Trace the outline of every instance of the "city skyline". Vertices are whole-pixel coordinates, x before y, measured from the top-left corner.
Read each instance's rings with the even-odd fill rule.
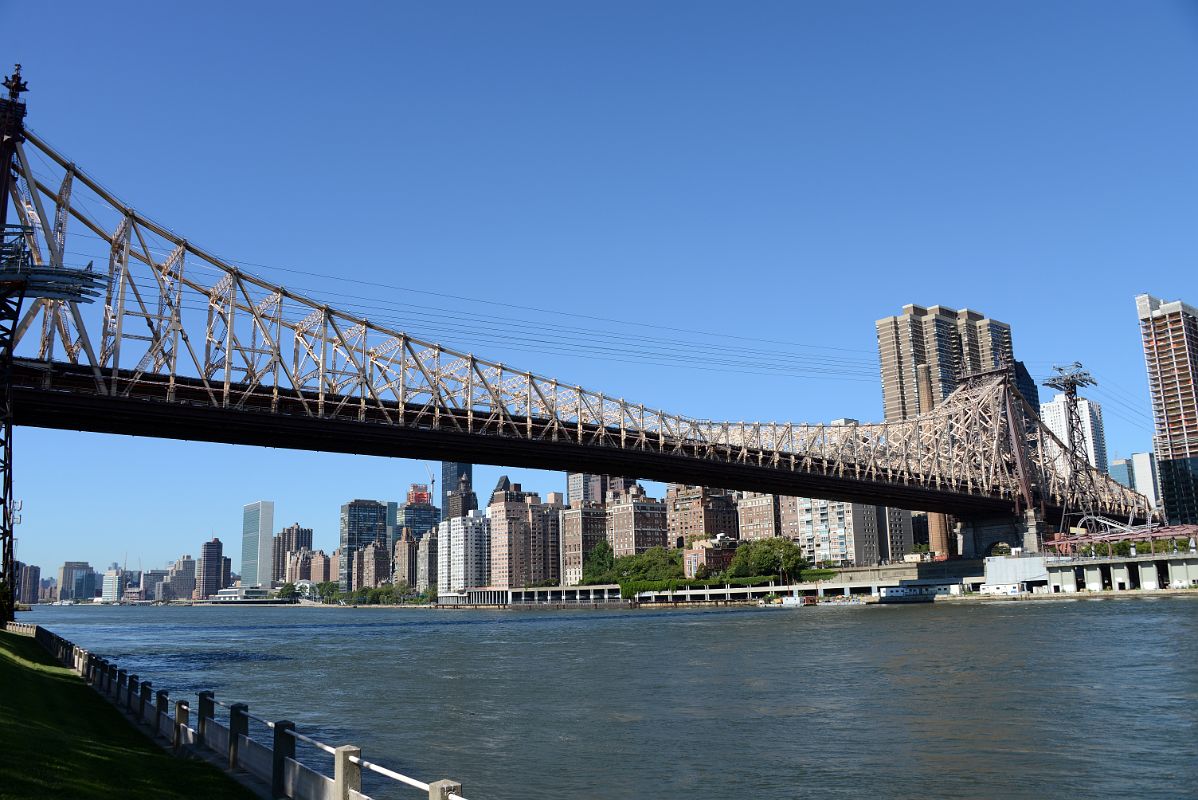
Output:
[[[1156,5],[1136,15],[1109,7],[1090,22],[1046,4],[1014,28],[1000,10],[938,10],[954,24],[927,24],[929,12],[880,11],[868,23],[837,9],[803,8],[732,20],[712,8],[696,9],[678,51],[643,28],[596,17],[597,40],[548,15],[515,37],[528,60],[506,60],[511,43],[484,36],[507,17],[499,10],[480,11],[455,40],[437,10],[406,10],[382,24],[402,43],[376,70],[364,70],[346,41],[375,33],[338,19],[328,45],[341,70],[330,70],[282,44],[272,55],[288,80],[184,10],[157,9],[131,16],[129,36],[148,26],[186,25],[222,44],[209,60],[180,63],[156,36],[143,37],[170,67],[146,76],[142,91],[167,97],[187,85],[192,103],[218,106],[239,119],[239,139],[221,139],[210,158],[184,158],[207,133],[154,118],[132,126],[71,61],[93,57],[122,73],[148,55],[111,52],[86,35],[72,59],[53,58],[51,9],[30,9],[30,52],[21,54],[31,89],[29,123],[124,198],[242,266],[318,296],[338,299],[420,334],[534,370],[704,418],[881,420],[873,321],[908,303],[981,308],[1016,331],[1018,354],[1040,381],[1054,364],[1081,360],[1097,377],[1111,459],[1152,448],[1151,413],[1132,297],[1143,292],[1193,302],[1194,163],[1188,156],[1198,117],[1188,103],[1196,68],[1177,13]],[[73,557],[104,564],[126,552],[158,565],[214,536],[235,542],[238,521],[228,510],[260,497],[275,497],[281,517],[314,527],[316,546],[329,550],[335,506],[359,495],[399,501],[402,487],[423,477],[420,463],[17,429],[16,496],[25,501],[16,558],[45,567]],[[311,241],[295,232],[318,229],[323,215],[297,191],[286,159],[261,159],[262,150],[304,153],[301,99],[313,91],[334,94],[353,144],[343,155],[351,173],[369,160],[379,179],[361,199],[365,229],[394,231],[383,243]],[[486,488],[503,472],[536,492],[563,491],[559,475],[479,465],[474,485]],[[759,42],[737,64],[694,57],[722,37]],[[112,553],[74,521],[80,508],[115,509],[102,522]],[[81,477],[74,504],[57,501],[64,451]],[[885,73],[845,55],[844,42],[894,57]],[[282,35],[297,21],[239,19],[245,35]],[[111,15],[83,7],[65,30],[105,30]],[[215,190],[247,175],[274,189],[267,198]],[[837,302],[795,304],[797,296],[835,297],[849,280],[856,294],[850,314]],[[499,86],[483,91],[462,76],[501,62]],[[1025,55],[998,75],[988,55],[996,46]],[[1155,144],[1125,164],[1126,142],[1141,134]],[[592,292],[595,274],[639,291]],[[1107,55],[1115,44],[1138,55],[1116,69]],[[1112,85],[1127,91],[1117,114],[1104,98]],[[262,226],[255,221],[268,206],[288,226]],[[419,69],[454,58],[462,72]],[[621,70],[591,70],[619,51]],[[675,20],[659,9],[644,12],[663,26]],[[486,125],[501,107],[508,126]],[[1070,99],[1064,115],[1048,97]],[[635,131],[615,120],[641,118]],[[910,113],[894,118],[897,98]]]

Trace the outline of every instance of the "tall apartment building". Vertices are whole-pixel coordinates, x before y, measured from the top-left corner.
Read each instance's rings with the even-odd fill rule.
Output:
[[[184,600],[191,599],[196,588],[196,561],[189,555],[183,555],[169,568],[166,578],[158,584],[157,597],[161,600]]]
[[[315,584],[339,579],[339,571],[333,566],[331,557],[325,554],[323,550],[318,550],[310,554],[309,561],[309,579]]]
[[[694,541],[710,539],[722,534],[732,538],[738,538],[739,522],[735,497],[721,489],[669,483],[664,501],[667,509],[667,546],[673,548],[686,548]]]
[[[566,503],[573,507],[585,502],[605,502],[609,493],[622,494],[626,492],[636,483],[635,479],[625,477],[573,472],[567,474],[567,488]]]
[[[437,584],[440,597],[490,585],[490,544],[491,540],[490,521],[484,512],[472,510],[463,516],[450,518],[438,525],[438,569]]]
[[[394,545],[392,559],[392,570],[393,580],[397,585],[402,583],[414,588],[417,578],[417,560],[419,543],[415,538],[410,528],[404,527]]]
[[[299,523],[295,523],[283,529],[274,537],[272,545],[272,581],[277,582],[283,581],[286,567],[288,553],[303,550],[311,550],[313,541],[313,530],[309,528],[302,528]]]
[[[41,571],[39,566],[19,563],[17,571],[18,581],[16,586],[17,594],[16,601],[31,605],[38,603],[40,598],[40,591]]]
[[[416,564],[416,578],[413,588],[418,592],[423,593],[431,587],[436,587],[438,582],[439,558],[439,545],[438,528],[434,528],[423,537],[418,544]]]
[[[997,368],[1013,358],[1010,326],[968,309],[957,310],[937,305],[929,307],[910,304],[903,306],[902,314],[878,320],[876,324],[883,388],[885,420],[900,420],[930,410],[955,390],[959,380],[965,374]],[[921,399],[916,370],[919,365],[928,365],[933,397]]]
[[[106,603],[116,603],[120,601],[122,597],[122,570],[118,568],[111,568],[105,571],[102,580],[102,589],[101,600]]]
[[[478,510],[477,494],[472,490],[471,477],[467,474],[462,474],[459,478],[456,486],[453,490],[443,494],[444,498],[442,509],[442,519],[446,520],[456,517],[463,517],[468,515],[470,511]]]
[[[1040,406],[1040,417],[1043,422],[1062,443],[1085,454],[1090,465],[1105,473],[1108,468],[1107,455],[1101,405],[1095,401],[1084,398],[1078,398],[1078,409],[1082,425],[1082,442],[1071,442],[1065,395],[1058,393],[1053,400]],[[1063,453],[1055,457],[1063,457]]]
[[[287,560],[282,580],[286,583],[295,583],[302,580],[312,581],[312,562],[314,554],[310,549],[287,552]]]
[[[340,541],[337,578],[341,592],[348,592],[355,588],[353,584],[353,569],[357,552],[371,542],[388,543],[393,534],[394,510],[395,505],[373,500],[356,499],[341,506],[340,523]]]
[[[583,579],[584,563],[586,557],[598,542],[606,540],[606,512],[603,504],[595,501],[586,501],[577,506],[572,505],[560,510],[561,548],[561,582],[563,586],[572,586],[579,585]]]
[[[432,504],[432,497],[427,484],[411,484],[404,504],[399,507],[395,523],[397,531],[406,528],[410,529],[414,538],[418,541],[440,521],[440,510]]]
[[[1172,524],[1198,524],[1198,309],[1180,301],[1167,302],[1146,294],[1136,298],[1155,424],[1154,448],[1157,462],[1161,501],[1168,521]]]
[[[270,588],[273,578],[273,561],[272,557],[274,505],[273,501],[260,501],[243,506],[243,515],[241,586],[246,587],[260,586]]]
[[[164,581],[166,581],[170,571],[166,569],[151,569],[149,570],[143,570],[140,579],[140,592],[143,600],[152,601],[159,601],[163,599],[160,595],[161,588]]]
[[[374,540],[354,552],[354,559],[352,581],[353,589],[366,588],[376,588],[391,581],[391,559],[385,541]]]
[[[745,541],[773,538],[782,536],[781,507],[779,495],[753,492],[746,492],[741,495],[736,504],[739,521],[740,539]]]
[[[897,562],[912,548],[911,512],[871,505],[814,499],[798,498],[797,541],[807,559],[819,563],[870,565],[884,560]]]
[[[487,516],[490,520],[491,540],[491,585],[498,588],[534,586],[560,580],[560,558],[559,551],[560,535],[559,514],[562,508],[561,495],[554,493],[545,504],[536,493],[522,491],[519,484],[512,484],[505,475],[499,482],[487,508]]]
[[[618,495],[609,492],[607,505],[606,536],[616,558],[642,553],[653,547],[665,547],[669,533],[666,504],[656,499],[647,497],[642,487],[635,485]]]
[[[441,477],[442,477],[441,488],[440,507],[443,518],[450,518],[449,507],[449,496],[452,492],[460,490],[461,479],[465,478],[467,485],[472,484],[472,464],[460,462],[442,462]]]
[[[224,564],[223,545],[219,538],[214,537],[211,541],[203,543],[200,551],[201,555],[196,567],[196,593],[197,599],[204,600],[217,594],[221,589],[225,588],[223,570]]]

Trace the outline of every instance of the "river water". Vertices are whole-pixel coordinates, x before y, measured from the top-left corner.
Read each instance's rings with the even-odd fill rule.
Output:
[[[783,610],[457,611],[280,607],[38,607],[20,619],[41,624],[173,693],[212,689],[219,700],[247,702],[253,714],[296,722],[300,731],[333,744],[356,744],[366,758],[427,781],[448,777],[462,781],[468,798],[787,798],[1198,797],[1198,597],[1150,598]],[[385,791],[375,782],[376,796],[417,798],[415,790]]]

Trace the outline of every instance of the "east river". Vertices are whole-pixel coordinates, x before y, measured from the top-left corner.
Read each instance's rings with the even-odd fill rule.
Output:
[[[253,714],[296,722],[300,731],[333,744],[356,744],[366,758],[427,781],[447,777],[460,780],[470,800],[530,798],[791,798],[1198,797],[1198,597],[1150,598],[783,610],[752,609],[490,612],[375,609],[203,607],[40,607],[22,616],[110,658],[175,696],[210,688],[225,702],[247,701]],[[415,790],[386,791],[376,782],[363,787],[381,797],[416,797]]]

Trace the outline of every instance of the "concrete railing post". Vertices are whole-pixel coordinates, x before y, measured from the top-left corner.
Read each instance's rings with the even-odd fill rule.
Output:
[[[272,797],[278,798],[285,797],[284,785],[285,759],[290,758],[295,759],[296,739],[290,734],[295,728],[294,723],[286,720],[276,721],[273,732],[272,769]]]
[[[234,703],[230,708],[228,754],[228,765],[230,769],[235,769],[238,765],[239,736],[244,735],[248,736],[248,705],[243,703]]]
[[[138,695],[138,676],[135,674],[128,676],[125,698],[125,709],[131,712],[134,707],[134,702]]]
[[[206,745],[206,729],[207,721],[214,717],[214,693],[211,691],[200,691],[198,695],[197,733],[198,741]]]
[[[122,669],[118,669],[116,672],[116,682],[113,695],[115,701],[119,704],[121,697],[121,692],[122,688],[127,686],[129,676],[126,670]]]
[[[451,793],[456,794],[460,796],[462,791],[462,784],[453,780],[444,779],[429,784],[428,800],[448,800]]]
[[[138,706],[138,713],[137,717],[139,722],[145,720],[147,705],[152,705],[152,682],[144,680],[141,684],[141,688]]]
[[[169,710],[168,706],[169,700],[169,694],[167,690],[159,690],[156,694],[156,698],[154,722],[154,733],[157,737],[161,732],[162,717],[169,714]]]
[[[175,704],[175,712],[173,738],[173,747],[177,750],[181,748],[183,744],[183,729],[189,724],[189,705],[188,701],[182,700],[177,700]]]
[[[361,787],[361,769],[360,765],[349,760],[351,756],[360,759],[361,755],[361,749],[351,745],[345,745],[336,748],[334,754],[334,800],[349,800],[349,793],[351,789],[360,793]]]

